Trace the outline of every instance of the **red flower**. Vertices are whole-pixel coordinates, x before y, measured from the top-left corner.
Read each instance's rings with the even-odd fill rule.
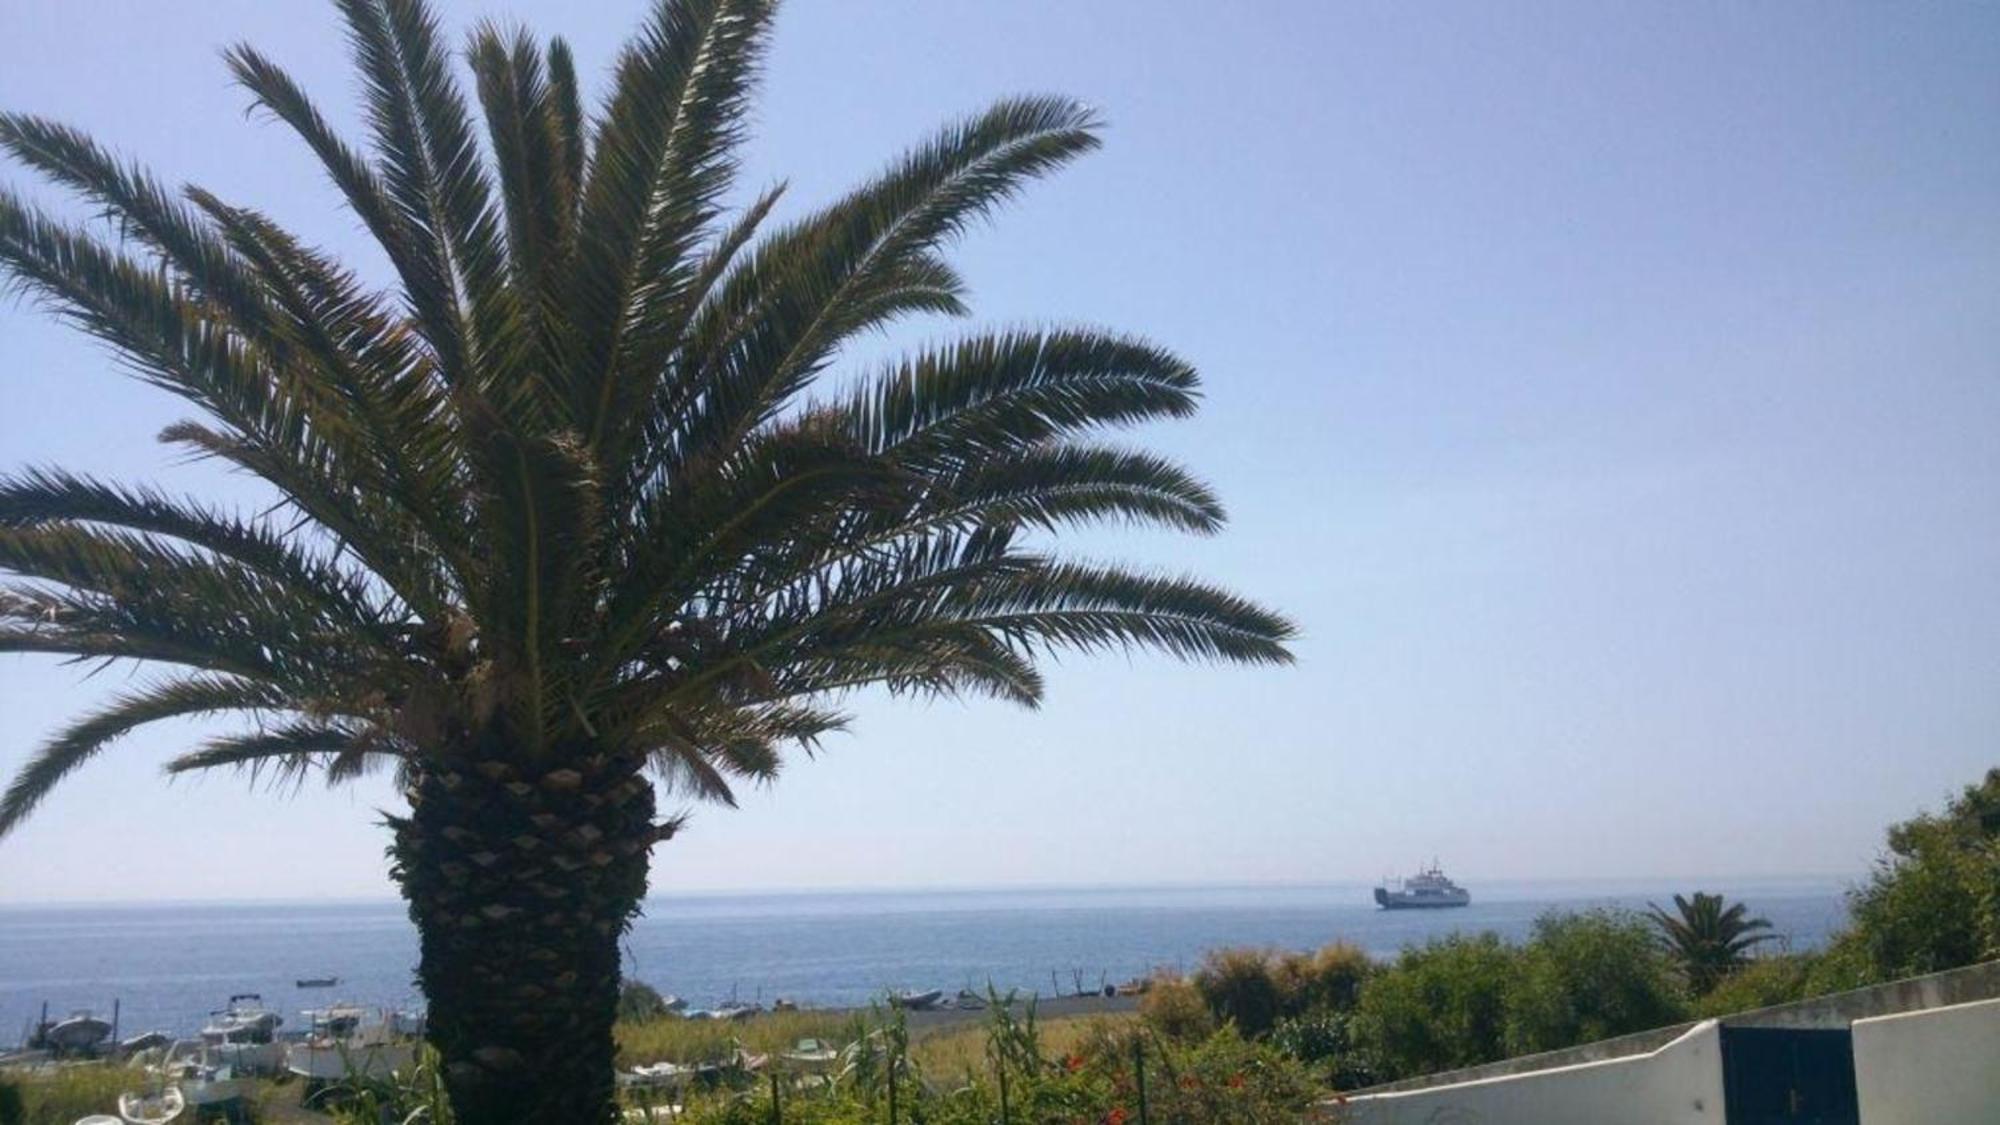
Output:
[[[1201,1084],[1198,1078],[1192,1074],[1185,1074],[1179,1080],[1179,1085],[1181,1089],[1190,1091],[1199,1089]]]
[[[1230,1088],[1239,1090],[1243,1088],[1245,1081],[1244,1077],[1240,1072],[1231,1075],[1228,1080],[1228,1084]]]
[[[1083,1067],[1085,1060],[1081,1055],[1073,1053],[1065,1057],[1064,1066],[1069,1073],[1075,1073]]]
[[[1122,1107],[1114,1107],[1107,1115],[1105,1119],[1105,1125],[1125,1125],[1127,1118],[1127,1111]]]

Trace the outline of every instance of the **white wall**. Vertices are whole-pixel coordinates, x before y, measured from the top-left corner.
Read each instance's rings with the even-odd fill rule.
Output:
[[[1852,1025],[1857,1087],[1863,1125],[1915,1125],[1919,1123],[2000,1123],[2000,998],[1948,1007],[1854,1021]]]
[[[1724,1120],[1723,1078],[1718,1024],[1707,1020],[1652,1053],[1420,1090],[1372,1095],[1351,1099],[1336,1120],[1361,1125],[1603,1125],[1609,1121],[1629,1125],[1721,1124]]]

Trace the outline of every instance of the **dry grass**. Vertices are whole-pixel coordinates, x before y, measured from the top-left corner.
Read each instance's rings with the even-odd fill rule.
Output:
[[[970,1074],[986,1074],[990,1068],[987,1052],[988,1031],[985,1023],[965,1023],[935,1030],[926,1034],[913,1033],[910,1054],[920,1071],[933,1081],[948,1081]],[[1038,1021],[1037,1028],[1043,1057],[1054,1059],[1073,1053],[1102,1029],[1127,1024],[1138,1018],[1133,1014],[1074,1016]]]
[[[620,1022],[615,1030],[619,1048],[619,1065],[626,1067],[662,1061],[689,1063],[725,1059],[739,1047],[754,1054],[790,1049],[800,1038],[828,1039],[843,1043],[852,1038],[856,1016],[842,1012],[800,1011],[764,1014],[734,1021],[690,1020],[671,1016],[644,1022]]]
[[[148,1079],[143,1073],[120,1066],[84,1063],[43,1070],[16,1072],[0,1076],[0,1081],[13,1085],[20,1095],[23,1125],[70,1125],[78,1119],[91,1114],[115,1114],[118,1094],[140,1088]]]

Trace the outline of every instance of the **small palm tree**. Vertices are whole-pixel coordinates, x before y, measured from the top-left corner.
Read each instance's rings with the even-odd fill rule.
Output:
[[[1224,515],[1209,489],[1170,461],[1099,441],[1102,431],[1194,410],[1196,373],[1150,342],[1083,329],[974,333],[806,397],[850,339],[914,314],[963,314],[966,288],[941,254],[959,231],[1024,185],[1097,146],[1093,114],[1059,97],[1009,100],[941,132],[856,191],[772,230],[777,188],[730,212],[735,155],[772,14],[770,0],[660,0],[618,61],[608,102],[586,116],[567,47],[486,25],[468,43],[484,142],[423,0],[340,0],[364,91],[372,152],[349,146],[287,73],[246,45],[226,57],[253,102],[302,137],[395,271],[396,292],[381,293],[259,212],[193,187],[175,190],[61,124],[0,115],[0,145],[110,218],[107,233],[59,221],[0,191],[0,270],[201,416],[166,428],[162,440],[261,479],[279,503],[254,515],[47,468],[0,480],[0,651],[142,662],[159,674],[60,732],[28,760],[0,801],[0,835],[115,738],[163,718],[215,714],[248,720],[168,764],[344,782],[380,765],[395,770],[410,810],[391,819],[393,868],[421,937],[418,977],[461,1122],[598,1121],[611,1117],[620,940],[646,889],[649,850],[679,826],[657,798],[723,802],[844,723],[838,700],[857,687],[1038,702],[1045,651],[1145,646],[1190,659],[1284,663],[1292,628],[1278,615],[1208,584],[1055,558],[1038,544],[1067,527],[1110,521],[1213,533]]]
[[[1748,961],[1747,952],[1759,944],[1774,939],[1777,934],[1756,932],[1769,929],[1772,923],[1762,918],[1746,918],[1747,906],[1740,902],[1727,906],[1722,895],[1695,892],[1691,900],[1677,894],[1673,897],[1676,913],[1670,914],[1657,905],[1649,903],[1649,915],[1659,930],[1659,939],[1696,995],[1706,995],[1719,981]]]

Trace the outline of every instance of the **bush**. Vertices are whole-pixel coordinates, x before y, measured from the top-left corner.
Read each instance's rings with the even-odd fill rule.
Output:
[[[1274,1028],[1268,1040],[1274,1050],[1303,1064],[1333,1090],[1353,1090],[1379,1082],[1378,1069],[1369,1054],[1356,1043],[1353,1034],[1353,1013],[1322,1009],[1281,1020]]]
[[[1179,1042],[1193,1042],[1205,1039],[1216,1030],[1216,1022],[1204,997],[1194,984],[1182,977],[1160,976],[1152,980],[1148,989],[1140,999],[1139,1010],[1142,1019],[1161,1035]]]
[[[1509,1054],[1537,1053],[1671,1024],[1686,1018],[1687,1008],[1647,921],[1630,913],[1598,910],[1580,913],[1547,913],[1536,921],[1531,939],[1522,950],[1506,993],[1506,1047]]]
[[[1851,941],[1833,975],[1851,980],[1859,974],[1869,983],[1957,968],[2000,956],[2000,769],[1993,769],[1979,784],[1967,787],[1941,814],[1923,814],[1888,829],[1888,853],[1879,861],[1868,882],[1850,894]]]
[[[1271,952],[1251,949],[1220,949],[1208,954],[1192,979],[1208,1008],[1220,1022],[1234,1022],[1241,1035],[1256,1037],[1269,1031],[1281,1014],[1281,1000]]]
[[[1365,952],[1351,943],[1341,942],[1326,946],[1313,953],[1285,954],[1278,959],[1273,971],[1274,981],[1278,990],[1282,1016],[1297,1017],[1320,1012],[1346,1012],[1355,1005],[1363,984],[1376,967]]]
[[[1362,987],[1352,1026],[1354,1043],[1379,1066],[1383,1080],[1479,1064],[1505,1057],[1506,995],[1520,955],[1489,931],[1476,936],[1454,935],[1406,948],[1395,965],[1376,974]]]
[[[1704,1018],[1718,1017],[1799,1000],[1815,994],[1810,984],[1821,957],[1815,954],[1782,954],[1753,959],[1749,964],[1724,977],[1711,991],[1698,1002],[1696,1014]]]
[[[643,1023],[665,1017],[668,1013],[664,998],[655,988],[642,982],[627,980],[620,987],[618,1002],[618,1020],[625,1022]]]

